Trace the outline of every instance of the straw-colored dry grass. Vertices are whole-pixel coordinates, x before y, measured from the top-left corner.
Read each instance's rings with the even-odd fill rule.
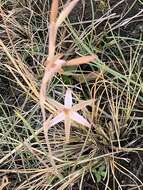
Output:
[[[115,14],[117,8],[126,4],[124,0],[120,1],[116,5],[111,5],[110,2],[103,1],[97,5],[98,9],[96,10],[94,1],[89,1],[90,5],[91,18],[85,21],[84,10],[85,12],[87,2],[78,0],[70,1],[63,8],[63,3],[53,0],[51,11],[49,10],[51,5],[48,0],[24,1],[12,1],[2,0],[0,10],[0,30],[1,34],[0,43],[0,82],[1,86],[0,111],[0,190],[8,189],[19,190],[35,190],[41,189],[46,190],[81,189],[103,189],[107,190],[112,189],[142,189],[143,183],[141,178],[142,132],[142,104],[143,100],[142,95],[143,88],[142,83],[142,33],[137,37],[127,36],[120,33],[121,29],[140,19],[142,15],[142,10],[128,15],[135,5],[141,6],[142,2],[134,0],[132,4],[120,14]],[[83,123],[89,122],[90,127],[83,126],[80,122],[74,122],[70,123],[70,133],[66,136],[65,129],[69,124],[64,126],[63,121],[52,127],[50,129],[46,128],[60,112],[67,112],[61,105],[63,104],[66,92],[68,88],[72,89],[72,101],[79,114],[85,119]],[[80,3],[83,3],[83,9],[81,20],[75,23],[71,23],[66,17],[70,14],[79,9]],[[96,11],[101,11],[103,16],[97,18]],[[71,96],[69,89],[67,92],[69,99]],[[68,114],[72,111],[68,109]],[[42,122],[46,123],[46,127]]]

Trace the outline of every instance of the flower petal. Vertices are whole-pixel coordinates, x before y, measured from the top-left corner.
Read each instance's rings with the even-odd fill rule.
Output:
[[[64,121],[65,125],[65,131],[66,143],[69,143],[70,131],[71,124],[71,120],[69,115],[66,115],[65,118],[65,123]]]
[[[85,107],[92,104],[94,100],[93,99],[89,99],[91,100],[81,101],[77,104],[72,107],[72,111],[76,112],[82,109],[82,108],[86,108]]]
[[[47,127],[49,128],[57,124],[65,119],[64,112],[59,113],[57,116],[56,116],[50,121],[48,126]]]
[[[48,100],[49,106],[50,104],[52,108],[53,107],[57,109],[58,110],[62,110],[64,107],[64,105],[57,101],[49,97],[47,97],[47,102]]]
[[[72,91],[69,89],[67,89],[64,102],[65,108],[70,109],[72,106]]]
[[[87,127],[91,127],[91,124],[82,116],[76,112],[71,112],[70,118],[78,123],[83,125]]]

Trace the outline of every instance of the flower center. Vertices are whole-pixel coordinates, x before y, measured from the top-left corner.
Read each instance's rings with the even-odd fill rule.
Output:
[[[63,110],[66,116],[67,115],[70,113],[70,109],[66,108],[63,109]]]

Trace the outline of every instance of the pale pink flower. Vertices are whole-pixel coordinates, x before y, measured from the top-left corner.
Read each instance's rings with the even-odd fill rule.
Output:
[[[60,122],[64,121],[65,129],[66,142],[69,142],[70,133],[71,123],[73,121],[77,122],[77,123],[89,128],[91,127],[91,124],[81,115],[76,111],[78,111],[82,109],[88,105],[91,105],[93,101],[92,99],[86,101],[82,101],[81,103],[74,105],[72,105],[72,91],[69,89],[68,88],[65,95],[64,104],[65,105],[63,105],[58,102],[58,104],[55,103],[54,106],[56,106],[59,111],[60,109],[60,113],[53,118],[49,123],[45,122],[44,125],[47,125],[48,129],[53,126],[59,123]]]

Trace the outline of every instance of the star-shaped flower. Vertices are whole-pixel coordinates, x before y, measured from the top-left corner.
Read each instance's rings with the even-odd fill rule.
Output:
[[[50,122],[45,121],[44,125],[46,126],[44,127],[48,127],[48,129],[53,126],[59,123],[60,122],[64,121],[65,129],[66,142],[70,142],[69,141],[70,134],[71,122],[74,121],[89,128],[91,127],[91,124],[81,115],[77,112],[88,105],[91,105],[93,101],[92,99],[85,101],[83,101],[80,103],[72,106],[72,91],[69,89],[68,88],[65,95],[64,104],[63,106],[61,103],[57,102],[57,105],[55,101],[53,102],[55,107],[61,112],[53,118]]]

